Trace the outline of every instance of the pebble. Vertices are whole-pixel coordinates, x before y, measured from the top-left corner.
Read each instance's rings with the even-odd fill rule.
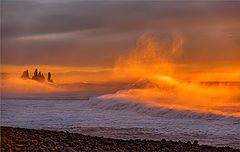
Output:
[[[197,141],[189,142],[185,143],[181,141],[173,142],[175,141],[166,141],[164,138],[159,141],[147,140],[142,140],[138,139],[134,140],[130,139],[130,140],[115,139],[99,137],[95,137],[87,136],[81,134],[66,132],[58,131],[42,130],[44,129],[38,130],[21,128],[5,127],[1,127],[1,151],[5,152],[6,151],[67,151],[71,152],[86,151],[84,152],[93,151],[114,151],[118,152],[133,151],[141,151],[146,152],[150,151],[173,152],[240,152],[240,149],[234,149],[228,146],[222,147],[215,147],[204,145],[199,145]]]

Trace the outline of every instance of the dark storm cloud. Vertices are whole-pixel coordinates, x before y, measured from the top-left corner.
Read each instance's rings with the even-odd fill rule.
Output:
[[[84,1],[48,2],[42,3],[38,1],[20,0],[3,1],[3,18],[2,22],[4,31],[2,37],[11,37],[42,34],[59,33],[83,30],[101,28],[105,28],[117,31],[121,31],[139,29],[148,29],[160,27],[167,27],[198,26],[204,24],[200,22],[222,22],[221,19],[226,19],[230,22],[240,16],[238,11],[239,7],[234,2],[225,5],[214,2],[209,3],[205,2],[163,2],[125,1],[121,2],[107,1]],[[191,18],[192,22],[189,22],[189,18]],[[173,23],[179,23],[176,25]]]
[[[203,54],[208,51],[201,47],[209,45],[213,48],[211,52],[218,49],[214,44],[218,36],[222,36],[226,44],[220,44],[219,48],[228,48],[231,43],[229,58],[240,57],[238,51],[240,47],[238,43],[240,39],[239,33],[240,21],[240,2],[217,2],[203,1],[199,2],[183,1],[153,1],[149,2],[145,1],[100,1],[54,0],[6,0],[2,2],[3,13],[2,23],[2,33],[3,45],[2,62],[9,64],[53,64],[86,65],[95,65],[112,63],[115,57],[132,45],[139,35],[146,31],[156,31],[166,33],[178,32],[182,33],[187,42],[184,43],[186,50],[186,62],[191,62],[193,57],[197,56],[196,48]],[[210,35],[217,29],[214,36]],[[49,51],[53,55],[49,58]],[[37,56],[37,58],[32,57]]]

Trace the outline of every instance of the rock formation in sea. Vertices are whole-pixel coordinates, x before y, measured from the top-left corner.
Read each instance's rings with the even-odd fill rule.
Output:
[[[21,78],[26,79],[30,79],[28,70],[27,70],[25,71],[24,71],[21,77]]]
[[[40,82],[44,82],[45,80],[45,79],[44,75],[40,72],[38,72],[38,68],[37,70],[36,68],[33,76],[32,79]]]
[[[36,80],[38,75],[38,70],[36,68],[34,74],[32,77],[33,80]]]
[[[51,74],[52,73],[48,72],[48,82],[53,82],[53,80],[51,78]]]
[[[38,69],[35,69],[34,74],[32,77],[32,80],[35,80],[39,82],[44,82],[45,81],[45,77],[44,74],[39,71],[38,73]],[[21,77],[21,78],[26,79],[30,79],[28,70],[27,70],[25,71],[24,71]],[[48,82],[53,82],[53,79],[51,78],[51,74],[49,71],[48,76]]]

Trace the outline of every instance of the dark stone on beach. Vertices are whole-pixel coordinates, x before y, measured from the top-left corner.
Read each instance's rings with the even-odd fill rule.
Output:
[[[85,136],[85,135],[74,133],[60,131],[40,130],[29,129],[8,127],[1,127],[1,151],[60,151],[67,151],[71,152],[78,151],[117,151],[121,152],[126,151],[146,151],[179,152],[186,152],[184,151],[193,152],[240,152],[240,150],[231,148],[227,146],[225,147],[215,147],[204,145],[199,145],[197,141],[194,141],[192,145],[191,142],[185,143],[180,141],[176,142],[172,141],[167,141],[163,138],[161,141],[145,140],[127,140],[98,137]]]
[[[198,141],[195,140],[193,143],[193,145],[196,145],[194,146],[198,145]]]

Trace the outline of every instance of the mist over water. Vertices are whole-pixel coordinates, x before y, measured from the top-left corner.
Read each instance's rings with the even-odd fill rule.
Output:
[[[176,59],[182,52],[183,38],[178,34],[174,34],[171,39],[162,38],[153,33],[145,33],[138,39],[135,49],[130,52],[128,56],[121,57],[117,60],[115,68],[115,74],[124,79],[134,77],[139,79],[132,84],[129,85],[129,88],[121,90],[113,94],[101,96],[100,98],[107,98],[105,99],[113,98],[135,102],[143,103],[148,106],[171,109],[186,110],[203,113],[211,113],[230,116],[240,116],[240,87],[238,82],[236,87],[230,83],[229,84],[208,82],[204,85],[197,81],[193,80],[187,82],[176,80],[178,74],[173,71],[175,71]]]
[[[130,139],[136,138],[160,140],[162,138],[169,140],[181,140],[185,142],[189,141],[198,140],[200,144],[210,144],[216,146],[231,146],[239,149],[240,131],[240,83],[231,79],[227,81],[219,79],[212,79],[215,81],[206,81],[198,77],[191,77],[187,79],[180,79],[179,66],[178,60],[183,52],[182,46],[184,41],[181,35],[176,33],[171,36],[163,37],[151,32],[147,32],[142,35],[136,43],[135,48],[130,49],[129,53],[118,58],[111,70],[103,70],[99,69],[79,71],[75,68],[40,66],[39,70],[45,74],[50,70],[53,76],[54,83],[45,82],[41,83],[30,79],[25,80],[20,78],[21,72],[27,69],[32,72],[36,66],[22,67],[15,73],[3,76],[1,83],[1,113],[2,125],[7,126],[34,128],[42,128],[66,130],[96,136],[102,136],[115,138]],[[217,76],[212,73],[202,73],[213,78]],[[239,74],[229,73],[228,78],[236,77]]]
[[[131,85],[134,88],[121,90],[113,94],[104,95],[99,97],[101,99],[116,99],[136,103],[142,103],[149,107],[155,107],[163,109],[187,110],[199,113],[210,113],[223,115],[228,116],[233,116],[240,117],[239,91],[239,87],[225,86],[202,86],[198,84],[169,84],[169,86],[164,85],[166,86],[160,85],[166,82],[154,82],[147,80],[143,80]],[[135,88],[135,86],[143,87],[145,88]]]
[[[87,94],[88,97],[100,95],[98,99],[115,99],[127,102],[144,104],[145,106],[163,109],[188,110],[193,112],[202,113],[211,113],[220,115],[240,117],[240,83],[232,81],[213,81],[207,82],[192,78],[186,81],[178,79],[178,60],[183,52],[182,46],[184,41],[182,36],[176,32],[171,36],[162,36],[156,33],[150,32],[146,32],[137,40],[135,48],[132,48],[127,55],[120,56],[116,61],[113,70],[110,72],[90,72],[87,74],[75,72],[62,73],[54,75],[55,83],[47,83],[49,82],[40,83],[33,80],[24,80],[20,78],[20,75],[11,75],[2,80],[1,85],[2,94],[32,94],[45,93],[49,94],[59,92],[69,94],[69,92],[79,92],[80,95]],[[63,68],[66,72],[66,68]]]

